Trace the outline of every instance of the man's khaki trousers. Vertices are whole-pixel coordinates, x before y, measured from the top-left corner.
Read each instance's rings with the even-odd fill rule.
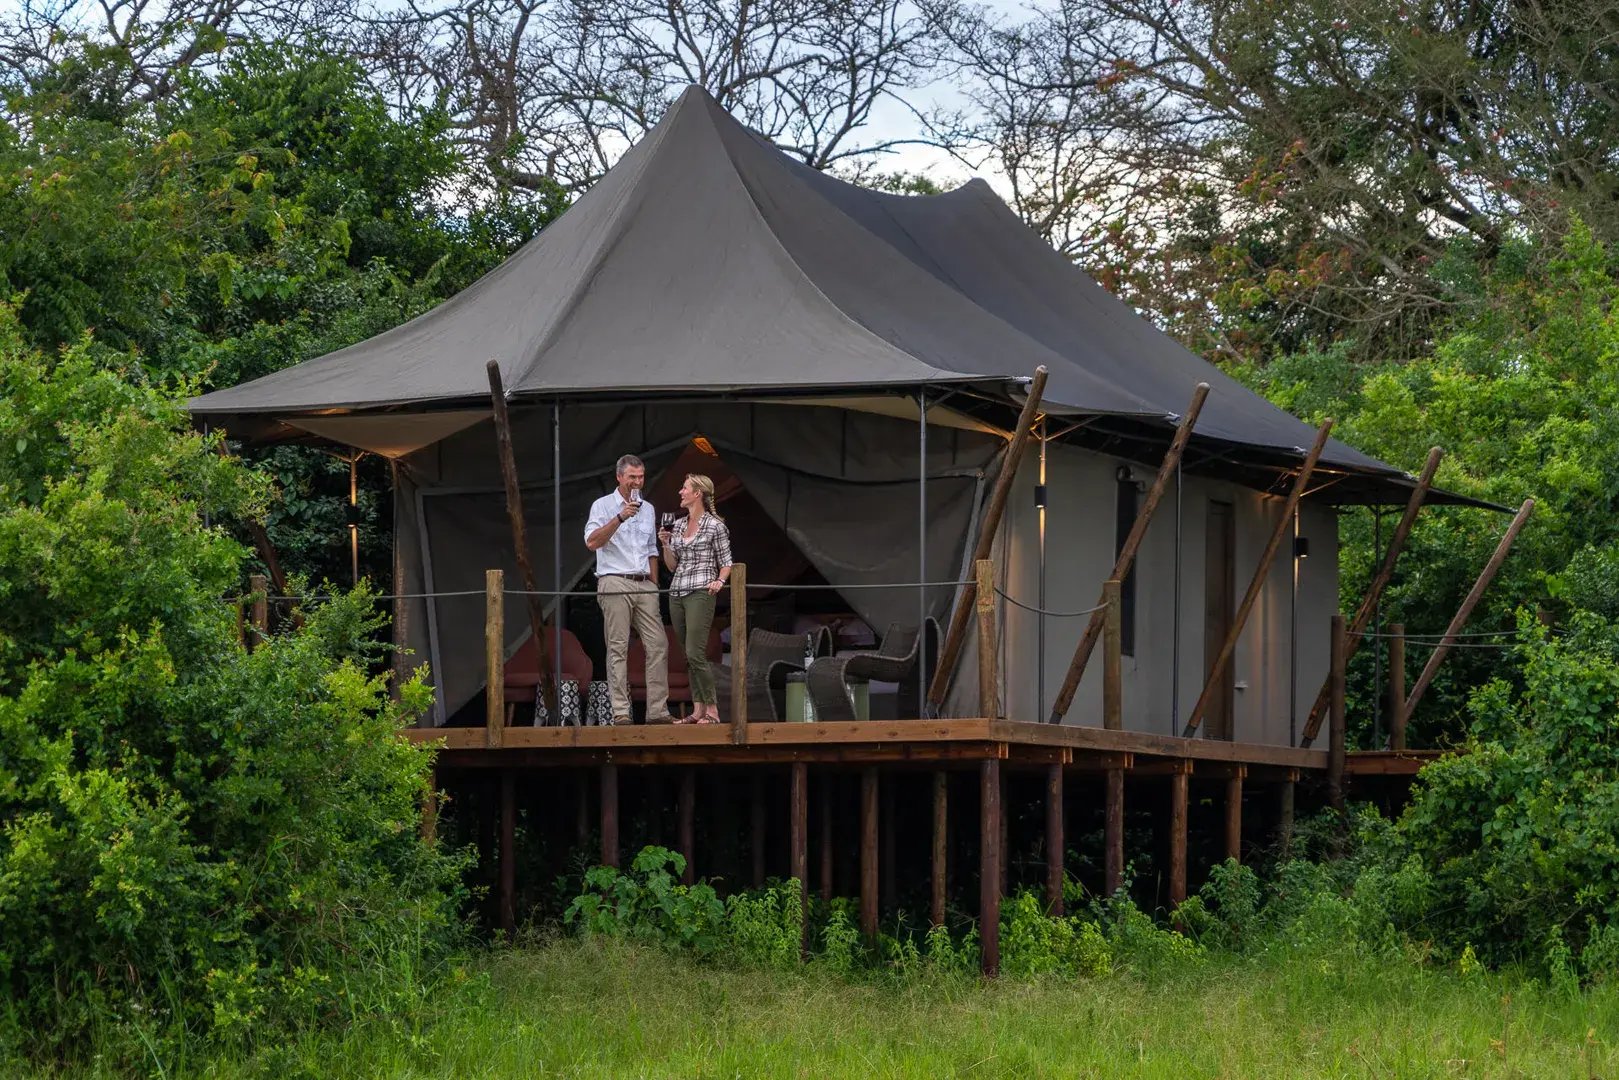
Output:
[[[622,577],[605,576],[598,579],[598,602],[603,613],[607,653],[607,673],[613,717],[617,719],[631,716],[631,699],[628,680],[627,661],[631,627],[641,640],[645,651],[646,715],[649,721],[659,721],[668,715],[667,639],[660,615],[656,584],[652,581],[637,581]]]

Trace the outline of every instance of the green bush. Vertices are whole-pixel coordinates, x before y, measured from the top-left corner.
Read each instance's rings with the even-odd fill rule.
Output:
[[[247,654],[237,640],[235,613],[224,597],[236,588],[244,550],[217,526],[219,519],[262,509],[268,485],[187,429],[182,388],[139,387],[77,347],[49,359],[24,347],[12,309],[0,309],[0,518],[0,995],[7,999],[0,1048],[64,1057],[82,1051],[85,1032],[100,1031],[102,1052],[144,1054],[185,1032],[221,1035],[346,1015],[421,991],[424,979],[399,981],[401,965],[423,975],[454,937],[460,863],[415,835],[430,753],[397,738],[398,727],[427,704],[428,692],[418,679],[391,700],[384,680],[367,673],[365,644],[377,626],[374,601],[361,592],[308,612],[306,625]]]
[[[649,846],[639,852],[626,873],[609,866],[597,866],[585,871],[583,891],[572,901],[564,915],[565,924],[576,925],[588,933],[629,937],[693,950],[700,955],[712,955],[724,942],[722,926],[726,909],[711,886],[701,881],[689,887],[678,882],[686,867],[684,856],[661,847]]]

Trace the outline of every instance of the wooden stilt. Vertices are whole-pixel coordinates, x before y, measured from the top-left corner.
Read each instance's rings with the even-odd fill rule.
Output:
[[[646,825],[649,843],[661,846],[668,847],[664,814],[666,807],[666,796],[663,770],[654,769],[649,771],[646,780]]]
[[[1517,536],[1526,524],[1536,502],[1532,498],[1525,500],[1497,547],[1447,628],[1441,642],[1431,653],[1402,710],[1403,716],[1408,719],[1432,682],[1458,635],[1506,558]]]
[[[820,896],[823,901],[830,901],[834,894],[833,808],[837,795],[837,783],[835,777],[829,775],[824,778],[821,786],[823,791],[818,814],[819,836],[819,874]]]
[[[436,840],[439,803],[439,775],[436,768],[430,768],[428,772],[425,791],[421,809],[421,819],[419,829],[419,836],[425,842],[432,845]]]
[[[1215,661],[1209,668],[1204,686],[1183,730],[1183,737],[1192,737],[1226,672],[1247,621],[1262,591],[1282,540],[1291,532],[1295,512],[1328,439],[1333,423],[1330,418],[1320,424],[1314,443],[1299,470],[1270,537],[1258,560],[1247,590],[1234,615],[1229,630]]]
[[[1172,909],[1185,901],[1187,893],[1187,845],[1190,761],[1182,761],[1182,767],[1170,775],[1171,805],[1170,809],[1169,840],[1170,845],[1168,899]]]
[[[1226,783],[1225,804],[1225,858],[1241,862],[1242,809],[1243,787],[1246,768],[1239,766],[1234,768]]]
[[[1294,830],[1296,785],[1295,781],[1288,780],[1279,785],[1278,796],[1278,818],[1277,843],[1283,859],[1290,857]]]
[[[1108,580],[1122,581],[1127,577],[1154,514],[1178,468],[1209,390],[1208,383],[1198,383],[1186,412],[1182,417],[1152,485],[1120,550]],[[1093,613],[1072,658],[1056,698],[1048,723],[1059,724],[1070,707],[1093,650],[1102,634],[1106,608]]]
[[[511,769],[502,770],[500,781],[499,878],[499,916],[501,928],[509,942],[514,940],[516,920],[515,907],[515,774]]]
[[[876,767],[865,767],[861,774],[860,825],[860,886],[859,915],[861,931],[868,942],[875,942],[878,927],[878,832],[879,787],[878,774]]]
[[[1003,768],[1000,772],[1001,785],[999,803],[1001,809],[999,816],[1001,830],[1000,835],[998,864],[1000,872],[999,890],[1002,897],[1010,895],[1010,871],[1011,856],[1014,849],[1011,844],[1010,823],[1013,814],[1009,797],[1011,785],[1007,771]]]
[[[801,958],[808,955],[808,787],[807,765],[803,762],[793,762],[790,768],[789,826],[790,842],[790,875],[798,884],[801,909],[805,914],[803,935],[801,939]]]
[[[1109,768],[1106,773],[1104,847],[1104,891],[1109,898],[1116,894],[1123,884],[1124,857],[1123,852],[1124,810],[1124,774],[1122,768]]]
[[[1390,747],[1394,750],[1406,750],[1405,673],[1405,628],[1403,624],[1393,624],[1389,631],[1389,672],[1388,705],[1390,720]]]
[[[753,889],[763,889],[766,878],[766,838],[767,824],[765,783],[763,775],[755,775],[752,782],[751,801],[751,822],[750,837]]]
[[[1349,627],[1345,663],[1353,659],[1382,594],[1392,579],[1397,560],[1414,525],[1418,513],[1425,501],[1443,455],[1439,447],[1431,449],[1418,482],[1411,495],[1404,513],[1391,538],[1379,569],[1364,595]],[[1313,704],[1300,740],[1301,747],[1310,747],[1318,732],[1329,704],[1330,678],[1323,683]]]
[[[677,827],[679,851],[687,862],[682,877],[683,884],[691,885],[695,880],[695,822],[696,776],[695,768],[681,769],[677,798]]]
[[[589,802],[590,788],[589,772],[583,768],[577,771],[576,802],[576,845],[579,852],[584,852],[589,846],[591,823]]]
[[[600,767],[600,784],[601,864],[617,868],[620,864],[619,839],[619,798],[617,765],[605,764]]]
[[[1046,790],[1046,897],[1048,909],[1053,915],[1060,917],[1064,912],[1064,855],[1065,851],[1063,769],[1061,764],[1047,765]]]
[[[892,775],[880,786],[880,813],[879,817],[880,845],[880,903],[883,908],[891,910],[897,906],[896,846],[896,801],[895,790],[898,778]]]
[[[930,924],[934,926],[944,925],[946,905],[948,834],[948,775],[941,770],[933,773],[932,828],[932,849],[930,873]]]
[[[1001,777],[1000,760],[989,757],[980,763],[980,884],[979,923],[982,973],[990,978],[998,974],[1000,962],[999,931],[1001,892],[1001,838],[1002,834]]]
[[[498,363],[489,359],[486,366],[490,388],[492,412],[503,479],[515,559],[523,584],[531,631],[536,647],[540,670],[540,694],[552,716],[557,716],[551,649],[544,633],[544,608],[537,579],[530,560],[522,499],[502,378]]]
[[[993,544],[1017,470],[1038,413],[1048,373],[1043,366],[1037,368],[988,501],[979,528],[973,556],[973,563],[990,558]],[[939,659],[927,696],[928,703],[934,710],[942,703],[962,650],[969,621],[974,611],[977,588],[976,582],[964,588],[952,611],[949,625],[939,653]]]
[[[1330,684],[1328,782],[1328,801],[1332,808],[1340,813],[1344,812],[1344,773],[1346,757],[1345,731],[1346,647],[1346,630],[1344,616],[1335,613],[1331,618],[1331,633],[1329,653],[1329,680]]]

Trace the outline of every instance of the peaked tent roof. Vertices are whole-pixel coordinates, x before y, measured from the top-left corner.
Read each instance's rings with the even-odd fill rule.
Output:
[[[511,397],[688,391],[802,391],[985,382],[1006,386],[1044,364],[1050,372],[1045,400],[1055,410],[1130,418],[1159,426],[1174,419],[1200,380],[1213,387],[1196,428],[1202,437],[1292,456],[1313,440],[1313,430],[1188,351],[1116,299],[1034,234],[979,179],[938,197],[896,196],[861,189],[799,164],[730,117],[708,94],[691,87],[651,132],[574,205],[493,272],[427,313],[369,340],[190,403],[199,419],[294,417],[319,413],[436,408],[487,402],[486,361],[497,359]],[[1405,474],[1334,440],[1323,462],[1399,482]]]

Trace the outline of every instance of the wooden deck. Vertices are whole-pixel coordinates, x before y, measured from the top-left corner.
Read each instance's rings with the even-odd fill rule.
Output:
[[[1194,775],[1226,776],[1234,766],[1280,772],[1327,769],[1328,751],[985,718],[815,723],[749,723],[745,743],[738,743],[731,725],[654,725],[619,727],[511,727],[501,730],[501,746],[491,747],[484,727],[409,729],[404,734],[414,742],[441,743],[440,764],[451,768],[572,766],[593,764],[652,765],[762,764],[794,762],[852,764],[915,763],[922,766],[1000,760],[1011,765],[1071,765],[1078,769],[1121,769],[1143,773],[1162,772],[1172,763],[1186,762]]]

